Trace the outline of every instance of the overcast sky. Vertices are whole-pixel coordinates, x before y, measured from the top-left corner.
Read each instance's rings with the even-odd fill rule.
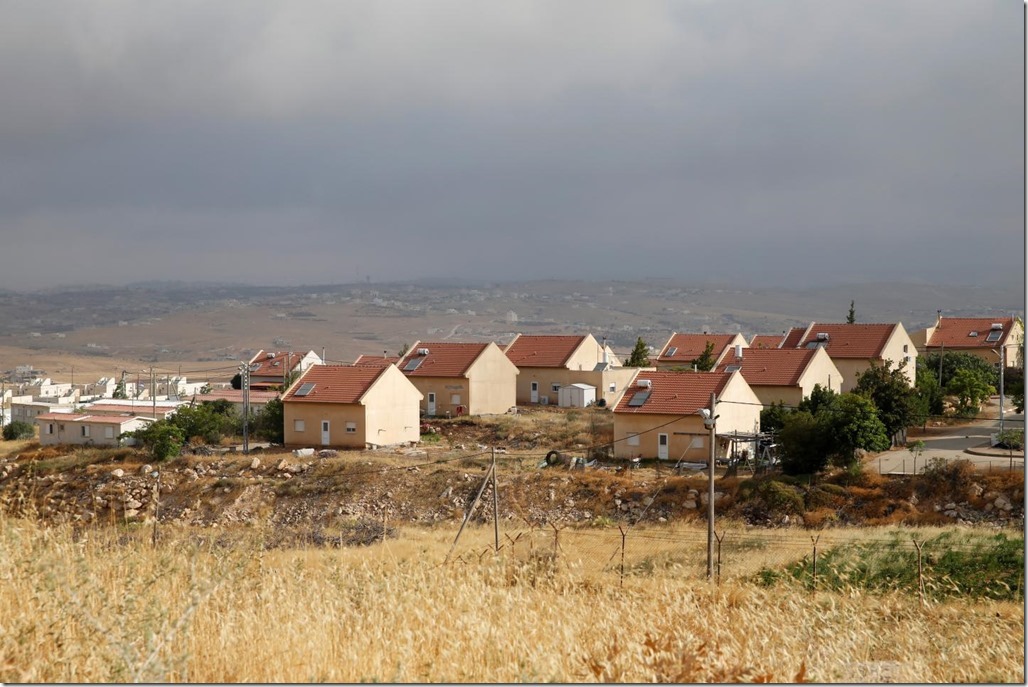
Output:
[[[112,1],[0,0],[0,288],[29,289],[59,284],[171,279],[303,284],[447,277],[501,280],[563,277],[601,280],[658,277],[781,285],[874,280],[988,282],[1000,274],[1025,279],[1024,5],[1013,0],[825,2],[821,0],[529,1]]]

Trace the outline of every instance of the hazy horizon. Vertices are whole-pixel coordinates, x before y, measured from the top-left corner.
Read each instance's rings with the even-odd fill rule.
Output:
[[[3,2],[6,31],[0,46],[0,87],[7,96],[0,128],[0,288],[22,292],[67,285],[176,280],[287,286],[451,279],[482,281],[669,279],[802,289],[817,285],[887,282],[997,284],[1024,280],[1024,6],[1000,0],[863,3],[648,0],[581,4],[558,0],[493,4],[456,0],[292,3],[254,0],[75,3]]]

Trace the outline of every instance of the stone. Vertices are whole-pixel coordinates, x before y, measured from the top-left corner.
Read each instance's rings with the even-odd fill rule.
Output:
[[[697,503],[695,499],[689,499],[683,502],[683,507],[687,509],[697,509]]]
[[[125,506],[127,510],[137,510],[143,505],[140,501],[132,499],[126,502]]]
[[[130,510],[126,510],[124,514],[126,518],[132,518],[138,516],[138,510],[132,509],[128,509]]]
[[[251,470],[255,470],[259,468],[260,466],[260,459],[256,457],[254,457],[251,462],[250,467]]]
[[[148,464],[141,466],[140,473],[142,475],[149,475],[153,471],[153,467]]]
[[[971,485],[971,491],[974,497],[980,497],[984,492],[984,488],[979,484],[975,483]]]
[[[118,468],[114,470],[110,473],[112,477],[119,478],[123,477],[125,473],[123,469]]]

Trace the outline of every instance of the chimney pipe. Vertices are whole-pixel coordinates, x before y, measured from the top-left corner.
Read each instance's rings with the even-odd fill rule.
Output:
[[[742,349],[743,351],[743,346],[740,344],[736,344],[735,349],[735,355],[736,359],[740,359],[741,360],[743,356]]]

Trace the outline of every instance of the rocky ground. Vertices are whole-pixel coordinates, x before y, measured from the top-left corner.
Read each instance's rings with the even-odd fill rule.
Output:
[[[360,452],[330,451],[302,457],[280,450],[259,450],[247,455],[208,449],[186,454],[164,464],[153,464],[135,449],[76,449],[25,443],[0,457],[0,501],[8,512],[33,515],[46,521],[79,523],[176,522],[209,528],[269,524],[281,532],[292,531],[338,543],[371,541],[392,526],[460,522],[481,492],[473,520],[492,518],[492,486],[483,487],[493,457],[483,441],[497,430],[467,423],[438,426],[439,441],[415,447]],[[839,473],[811,483],[778,475],[725,477],[717,481],[715,497],[719,515],[764,527],[958,523],[970,525],[1023,526],[1023,474],[982,474],[962,464],[928,475],[884,478],[868,471],[856,476]],[[584,468],[572,448],[543,467],[546,443],[540,434],[537,450],[501,450],[496,453],[499,518],[529,524],[607,525],[643,521],[661,522],[703,519],[706,511],[706,480],[703,475],[674,473],[667,465],[644,465],[636,470],[600,461]]]

